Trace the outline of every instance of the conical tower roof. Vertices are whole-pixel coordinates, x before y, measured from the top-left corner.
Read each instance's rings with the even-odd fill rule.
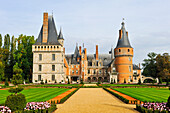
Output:
[[[63,36],[61,27],[60,30],[59,34],[58,39],[64,39]]]
[[[118,40],[118,42],[116,48],[125,47],[127,47],[132,48],[129,41],[127,33],[125,29],[125,24],[126,23],[122,22],[122,26],[120,32],[121,32],[121,36],[120,37]]]
[[[58,36],[55,24],[53,17],[54,16],[48,16],[48,38],[47,43],[43,43],[42,41],[43,35],[43,26],[42,26],[37,40],[35,44],[33,45],[62,45],[58,42],[57,38]]]

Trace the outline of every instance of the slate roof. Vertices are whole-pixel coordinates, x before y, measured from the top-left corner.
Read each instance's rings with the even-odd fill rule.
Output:
[[[58,39],[64,39],[63,36],[61,28],[60,27],[60,31],[59,34]]]
[[[57,37],[58,37],[57,32],[55,25],[55,23],[53,17],[54,16],[48,16],[48,38],[47,43],[42,43],[42,39],[43,35],[42,37],[43,33],[43,26],[42,26],[37,40],[35,44],[33,45],[62,45],[58,42]]]
[[[133,64],[133,70],[142,70],[135,64]]]
[[[129,41],[128,36],[126,32],[124,24],[126,23],[122,22],[122,26],[121,31],[122,29],[122,35],[120,39],[118,39],[118,42],[116,48],[125,47],[127,47],[132,48]]]
[[[111,59],[111,55],[109,54],[99,54],[98,58],[99,56],[99,59],[101,59],[103,63],[103,66],[108,66],[114,61]],[[69,63],[70,62],[69,58],[70,60],[71,58],[71,64],[79,64],[75,58],[75,54],[77,50],[76,49],[74,54],[69,54],[65,55],[66,57],[67,62]],[[95,54],[88,54],[87,56],[88,66],[92,66],[92,59],[95,59]]]

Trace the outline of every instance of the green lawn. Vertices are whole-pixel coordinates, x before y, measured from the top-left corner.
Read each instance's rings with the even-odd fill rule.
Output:
[[[28,102],[33,102],[31,101],[37,102],[42,101],[46,101],[51,99],[69,90],[70,89],[60,88],[29,88],[31,89],[26,89],[21,92],[22,93],[26,96],[27,103]],[[9,90],[0,90],[0,104],[1,104],[5,103],[6,97],[11,94],[7,91]]]
[[[166,102],[167,102],[167,100],[170,95],[170,90],[167,88],[113,88],[113,89],[125,94],[137,99],[141,101],[149,101],[153,102],[151,101],[158,102],[163,102],[161,101]]]
[[[132,84],[103,84],[101,85],[105,87],[116,86],[123,86],[125,87],[130,86],[146,86],[148,85],[144,85]]]

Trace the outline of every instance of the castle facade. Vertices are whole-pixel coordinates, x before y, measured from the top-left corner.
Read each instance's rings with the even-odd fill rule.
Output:
[[[114,82],[125,83],[123,82],[130,83],[137,83],[139,78],[141,77],[141,71],[140,66],[133,64],[133,49],[129,41],[128,37],[128,33],[125,29],[125,24],[126,23],[122,22],[122,26],[119,32],[119,36],[117,45],[115,49],[111,48],[111,51],[108,52],[108,54],[100,54],[98,48],[100,47],[96,44],[96,52],[93,54],[87,54],[87,48],[80,46],[76,45],[75,50],[73,54],[65,54],[64,42],[64,38],[61,29],[60,30],[59,35],[57,32],[53,17],[54,16],[48,16],[48,13],[44,13],[43,20],[43,24],[36,42],[32,47],[33,55],[33,76],[32,83],[39,83],[42,81],[50,83],[65,83],[69,82],[74,83],[79,83],[80,81],[87,82]]]

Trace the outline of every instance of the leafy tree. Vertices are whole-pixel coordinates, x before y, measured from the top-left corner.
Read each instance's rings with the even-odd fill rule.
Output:
[[[0,60],[0,80],[1,82],[4,78],[4,66]]]
[[[2,46],[2,37],[0,33],[0,49]]]
[[[170,96],[169,96],[166,106],[170,108]]]
[[[143,67],[144,67],[143,71],[143,75],[146,76],[150,76],[155,78],[156,76],[157,78],[157,74],[156,61],[156,56],[157,54],[153,52],[150,53],[146,56],[150,57],[148,59],[144,59],[144,63],[142,63]]]
[[[170,55],[167,53],[162,54],[164,55],[158,54],[156,58],[156,63],[158,75],[159,78],[162,78],[167,79],[165,78],[169,79],[170,77]]]
[[[18,66],[18,63],[16,63],[13,68],[13,72],[14,72],[12,80],[12,83],[17,86],[17,85],[22,83],[23,82],[21,73],[23,72],[22,69],[21,70]]]

